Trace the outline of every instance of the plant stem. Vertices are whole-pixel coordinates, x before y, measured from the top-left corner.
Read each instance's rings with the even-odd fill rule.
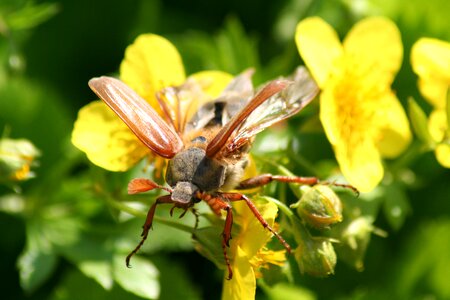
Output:
[[[272,202],[278,206],[281,211],[289,217],[289,219],[294,218],[292,217],[296,217],[295,216],[291,209],[286,205],[280,201],[271,197],[267,196],[264,196],[262,197],[268,201]]]

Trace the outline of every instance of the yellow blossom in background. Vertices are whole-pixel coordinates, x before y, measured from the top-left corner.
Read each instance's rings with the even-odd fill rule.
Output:
[[[420,91],[425,99],[435,108],[429,118],[428,127],[430,134],[436,143],[435,152],[438,162],[445,167],[450,168],[450,130],[448,127],[448,102],[450,81],[450,43],[430,38],[421,38],[413,45],[411,53],[411,63],[414,70],[419,77],[418,84]]]
[[[263,227],[243,201],[233,203],[233,211],[236,212],[234,223],[240,225],[240,233],[231,240],[229,253],[231,258],[231,265],[233,272],[233,278],[230,280],[224,279],[222,299],[226,300],[239,299],[254,299],[256,288],[256,278],[260,277],[259,268],[267,268],[268,264],[281,265],[286,261],[285,250],[275,251],[270,250],[265,247],[266,243],[270,240],[272,234]],[[272,227],[278,210],[277,206],[273,202],[268,202],[264,204],[257,203],[257,207],[263,217]],[[229,275],[225,273],[225,278]]]
[[[20,139],[0,138],[0,181],[22,181],[34,177],[34,173],[31,171],[31,167],[36,164],[36,158],[40,155],[40,151],[29,141],[25,139]]]
[[[125,51],[125,57],[120,66],[120,79],[133,89],[157,111],[162,112],[156,98],[156,93],[167,87],[174,86],[187,85],[195,80],[201,88],[203,97],[199,102],[211,100],[218,96],[231,80],[232,76],[226,73],[218,71],[205,71],[194,74],[187,79],[180,55],[175,47],[167,40],[160,36],[152,34],[140,35]],[[143,144],[111,109],[101,101],[95,101],[80,109],[72,134],[72,143],[86,154],[90,161],[103,168],[112,171],[126,171],[147,155],[151,155],[151,151]]]
[[[392,158],[398,156],[409,144],[411,137],[408,120],[402,106],[390,87],[401,65],[403,50],[399,31],[394,23],[384,17],[371,17],[358,22],[348,33],[342,44],[333,28],[319,17],[311,17],[300,22],[297,26],[295,39],[300,54],[322,91],[320,98],[320,118],[328,139],[333,146],[337,160],[343,174],[351,184],[363,192],[368,192],[377,186],[384,176],[382,157]]]
[[[430,38],[420,38],[413,46],[411,52],[411,64],[415,73],[419,76],[418,84],[420,91],[426,100],[427,100],[437,109],[441,109],[445,108],[446,104],[447,95],[450,83],[450,43]]]
[[[450,137],[446,113],[444,109],[439,109],[432,112],[429,118],[428,126],[430,133],[431,137],[437,142],[435,149],[435,154],[438,162],[443,166],[450,169]]]

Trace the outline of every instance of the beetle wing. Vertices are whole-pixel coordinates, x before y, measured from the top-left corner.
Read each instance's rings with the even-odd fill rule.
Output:
[[[268,99],[283,89],[288,85],[288,81],[284,80],[274,80],[268,84],[249,102],[220,130],[208,145],[206,151],[206,155],[209,157],[213,157],[217,155],[227,143],[231,135],[233,135],[236,129],[240,127],[254,110]]]
[[[168,126],[153,108],[133,90],[120,80],[110,77],[103,76],[98,78],[94,78],[89,81],[89,86],[124,122],[143,143],[156,154],[165,158],[171,158],[183,148],[183,142],[174,130]]]
[[[253,69],[249,69],[234,78],[222,92],[218,98],[214,100],[203,104],[197,110],[186,125],[186,132],[193,130],[198,130],[206,127],[215,125],[222,126],[226,125],[231,119],[235,115],[246,105],[248,100],[253,94],[253,85],[251,79],[253,73]]]
[[[313,100],[318,93],[319,90],[316,84],[309,75],[305,68],[299,67],[296,71],[293,77],[293,82],[288,85],[284,90],[269,98],[259,106],[250,114],[233,139],[232,143],[236,143],[239,144],[239,141],[247,139],[254,136],[266,128],[297,113]]]
[[[220,152],[220,157],[232,157],[243,146],[250,142],[255,135],[266,128],[291,116],[297,113],[313,100],[317,94],[319,90],[315,82],[309,75],[305,68],[299,67],[290,79],[293,81],[279,80],[273,81],[264,87],[217,135],[208,146],[207,153],[210,148],[209,155],[214,156]]]

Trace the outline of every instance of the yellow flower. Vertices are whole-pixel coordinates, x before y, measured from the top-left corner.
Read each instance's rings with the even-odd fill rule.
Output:
[[[418,85],[421,92],[425,99],[429,101],[435,108],[440,109],[445,108],[446,104],[447,95],[450,83],[450,43],[430,38],[420,38],[413,46],[411,52],[411,62],[413,69],[419,77]]]
[[[186,79],[185,73],[181,58],[176,48],[167,40],[160,36],[152,34],[145,34],[140,36],[125,50],[125,57],[120,66],[120,79],[133,89],[159,112],[161,111],[156,98],[156,93],[169,86],[178,86],[194,81],[201,85],[203,98],[197,100],[201,102],[211,100],[218,96],[225,87],[231,80],[232,76],[226,73],[218,71],[206,71],[197,73]],[[72,134],[72,143],[86,154],[90,161],[103,168],[112,171],[125,171],[129,169],[146,156],[151,155],[151,151],[143,145],[125,124],[101,101],[95,101],[80,109]],[[169,105],[174,105],[168,98]],[[189,111],[191,114],[195,111]]]
[[[436,157],[439,163],[445,167],[450,168],[450,130],[448,127],[448,123],[446,110],[449,111],[447,106],[449,94],[450,78],[450,43],[430,38],[421,38],[413,45],[411,53],[411,63],[414,70],[419,77],[418,85],[421,93],[433,106],[434,110],[431,114],[428,123],[429,132],[437,144],[435,148]]]
[[[240,233],[231,240],[230,249],[231,265],[233,272],[233,276],[231,280],[224,279],[224,283],[222,295],[222,299],[254,299],[256,288],[256,277],[260,277],[259,268],[266,268],[268,264],[281,265],[286,259],[285,254],[285,250],[277,251],[268,250],[265,246],[271,237],[271,233],[263,227],[243,201],[238,203],[233,203],[234,212],[236,212],[235,223],[240,225]],[[263,204],[257,203],[258,209],[265,220],[272,226],[278,210],[276,205],[271,202],[268,202]]]
[[[363,192],[371,191],[382,180],[384,173],[382,157],[392,158],[399,155],[407,146],[412,139],[406,114],[390,86],[401,64],[403,51],[399,31],[393,22],[381,17],[371,17],[358,22],[350,31],[341,45],[337,34],[331,26],[318,17],[312,17],[304,20],[298,24],[295,38],[299,52],[322,91],[320,99],[320,118],[326,134],[333,147],[342,172],[350,183]]]
[[[428,126],[430,133],[431,137],[437,142],[435,149],[435,154],[438,162],[443,166],[450,169],[450,136],[447,119],[447,115],[444,109],[435,109],[431,114],[429,118]]]
[[[39,150],[29,141],[25,139],[14,139],[4,138],[0,140],[0,181],[22,181],[34,177],[34,173],[31,171],[31,167],[37,162],[35,160],[40,154]]]

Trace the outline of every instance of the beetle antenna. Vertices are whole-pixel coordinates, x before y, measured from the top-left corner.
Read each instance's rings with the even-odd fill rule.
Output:
[[[143,178],[136,178],[132,180],[131,180],[128,185],[128,194],[135,194],[144,192],[149,191],[155,189],[162,189],[170,193],[170,195],[173,191],[172,189],[168,187],[162,186],[149,179]]]

